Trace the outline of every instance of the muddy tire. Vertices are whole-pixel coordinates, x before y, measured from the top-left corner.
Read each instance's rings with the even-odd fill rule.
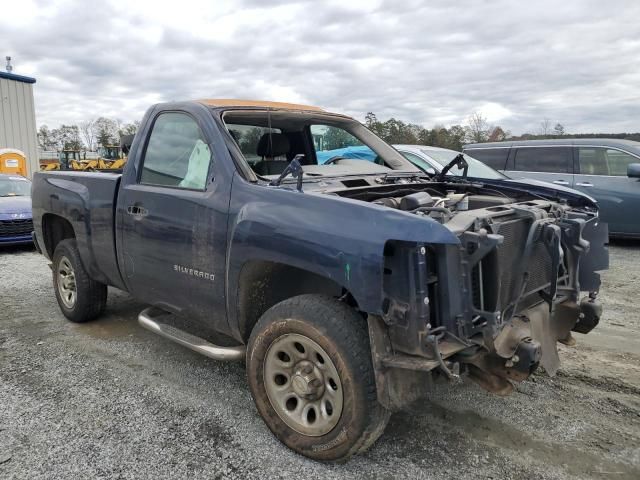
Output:
[[[53,257],[53,282],[56,298],[62,312],[70,321],[78,323],[90,321],[99,316],[104,310],[107,298],[107,286],[90,278],[81,262],[75,239],[64,239],[56,247]]]
[[[383,432],[391,414],[378,403],[366,322],[354,309],[333,298],[319,295],[302,295],[281,302],[267,311],[253,329],[247,349],[247,368],[248,382],[259,413],[276,437],[291,449],[313,459],[327,461],[342,461],[369,448]]]

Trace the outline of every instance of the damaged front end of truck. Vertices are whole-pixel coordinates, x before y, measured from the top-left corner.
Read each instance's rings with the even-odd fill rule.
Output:
[[[525,380],[541,365],[549,375],[555,375],[559,366],[557,342],[568,344],[573,342],[572,332],[588,333],[598,324],[602,309],[597,297],[600,281],[598,271],[608,268],[607,226],[599,220],[595,209],[572,208],[567,203],[548,200],[540,197],[522,201],[502,201],[497,205],[486,196],[451,192],[448,196],[475,203],[474,208],[448,209],[448,215],[435,208],[417,208],[414,212],[436,217],[459,237],[459,245],[388,241],[384,254],[383,315],[369,315],[369,330],[379,398],[382,404],[391,409],[399,409],[424,395],[434,379],[465,375],[490,392],[506,396],[513,390],[513,382]]]

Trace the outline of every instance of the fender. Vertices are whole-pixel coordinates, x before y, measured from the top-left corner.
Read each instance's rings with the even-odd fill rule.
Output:
[[[316,193],[302,193],[287,187],[272,187],[248,183],[236,175],[233,182],[230,206],[227,263],[227,307],[230,327],[236,330],[238,323],[236,306],[238,281],[243,266],[247,261],[262,260],[284,264],[314,273],[332,281],[348,290],[364,312],[382,314],[382,284],[384,247],[388,240],[459,245],[459,240],[450,230],[430,218],[421,218],[406,212],[391,210],[381,206],[336,196]]]

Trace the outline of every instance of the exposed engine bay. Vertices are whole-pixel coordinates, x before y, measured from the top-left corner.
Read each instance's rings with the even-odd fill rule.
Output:
[[[336,193],[342,196],[368,201],[374,204],[431,218],[447,226],[452,230],[459,233],[473,224],[472,220],[481,217],[491,218],[504,216],[512,212],[512,208],[529,207],[541,208],[553,216],[560,217],[563,213],[576,210],[575,206],[569,206],[565,200],[558,198],[549,199],[538,195],[524,194],[520,192],[504,192],[495,188],[473,183],[433,183],[428,186],[421,183],[412,183],[396,184],[395,188],[363,189],[355,189]],[[586,205],[581,211],[588,215],[596,216],[598,211]],[[466,220],[458,220],[452,223],[458,216]]]
[[[447,224],[456,217],[461,216],[471,219],[477,216],[476,210],[482,210],[487,209],[487,214],[505,212],[504,205],[516,204],[516,199],[505,196],[459,193],[454,190],[447,190],[444,196],[433,196],[427,191],[411,193],[401,197],[387,197],[371,202],[384,206],[414,213],[420,216],[427,216],[436,220],[443,224]],[[523,203],[531,205],[529,201]],[[467,212],[475,212],[470,214]]]
[[[597,325],[602,309],[596,299],[600,281],[597,271],[608,267],[606,225],[599,222],[596,209],[589,205],[570,204],[564,199],[548,198],[519,191],[505,191],[498,187],[467,183],[433,183],[408,183],[343,191],[338,194],[434,220],[451,230],[461,240],[458,247],[433,244],[426,244],[416,252],[411,246],[390,242],[385,270],[391,278],[398,270],[415,277],[401,288],[414,285],[415,294],[404,295],[394,279],[384,284],[390,303],[383,320],[387,324],[393,349],[410,358],[421,356],[435,361],[448,377],[463,368],[483,387],[495,393],[509,393],[512,389],[511,381],[524,380],[541,364],[549,374],[556,374],[559,364],[556,342],[572,343],[571,331],[587,333]],[[417,298],[426,293],[428,306],[414,306]],[[419,344],[406,343],[405,339],[418,337],[426,340]],[[407,335],[406,330],[416,328],[415,335]]]

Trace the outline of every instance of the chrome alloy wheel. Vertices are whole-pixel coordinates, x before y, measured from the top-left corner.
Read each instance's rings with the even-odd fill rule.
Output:
[[[264,366],[264,384],[270,403],[280,418],[291,428],[301,434],[311,436],[321,436],[331,431],[339,421],[343,407],[343,394],[341,382],[335,365],[322,347],[308,337],[298,334],[285,334],[274,341],[267,351]]]
[[[58,264],[57,273],[57,286],[60,297],[65,307],[72,309],[75,305],[77,298],[77,290],[76,285],[75,272],[69,260],[66,256],[62,256]]]

